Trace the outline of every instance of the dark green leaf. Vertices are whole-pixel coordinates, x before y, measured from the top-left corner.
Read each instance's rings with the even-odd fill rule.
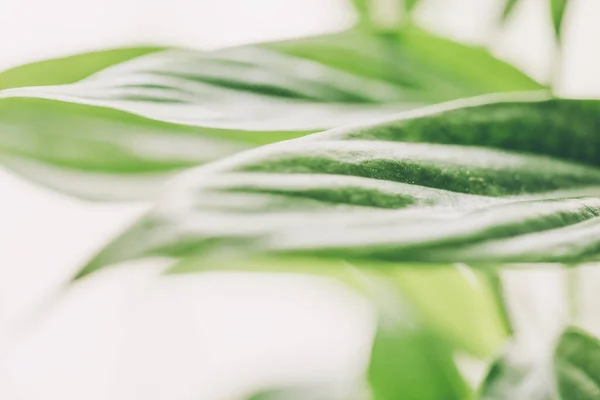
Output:
[[[384,123],[332,130],[242,153],[183,174],[166,186],[163,198],[150,214],[101,252],[78,276],[83,276],[103,266],[136,257],[159,256],[190,257],[232,257],[251,254],[317,255],[323,257],[392,261],[497,263],[516,262],[575,262],[598,258],[600,230],[600,187],[600,137],[596,134],[600,121],[600,101],[585,100],[487,101],[474,99],[412,112]]]
[[[576,328],[568,328],[560,337],[555,353],[554,360],[554,366],[556,377],[558,391],[562,400],[596,400],[600,398],[600,342],[599,340]]]
[[[96,199],[146,198],[156,192],[157,183],[178,170],[211,161],[253,146],[291,138],[344,124],[365,121],[417,106],[480,93],[538,88],[537,84],[513,68],[492,57],[485,50],[456,44],[412,28],[393,39],[353,32],[203,53],[183,50],[168,50],[147,55],[106,69],[75,84],[7,89],[0,92],[0,161],[10,168],[39,182],[69,193]],[[51,72],[39,84],[74,80],[100,67],[99,55],[85,55],[65,60],[22,67],[23,83],[47,67]],[[107,53],[114,58],[133,57],[132,53]],[[54,73],[64,62],[66,74]],[[10,78],[11,85],[17,85],[18,78]]]
[[[549,0],[550,2],[551,15],[554,31],[557,39],[560,41],[562,29],[562,26],[565,14],[569,1],[570,0]]]

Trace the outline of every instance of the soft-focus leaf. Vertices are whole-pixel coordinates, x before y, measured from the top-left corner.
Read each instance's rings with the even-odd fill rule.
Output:
[[[554,366],[556,377],[558,392],[562,400],[595,400],[600,398],[600,342],[599,340],[576,328],[568,328],[560,337],[555,353],[554,360]]]
[[[600,102],[589,100],[564,100],[554,99],[522,101],[508,99],[501,101],[474,99],[419,110],[384,123],[337,129],[245,152],[184,173],[165,187],[164,195],[152,212],[106,248],[79,273],[80,277],[109,264],[137,257],[158,256],[224,258],[253,254],[313,255],[336,258],[393,261],[492,263],[521,262],[574,262],[598,258],[600,223],[600,187],[599,150]]]
[[[565,14],[569,1],[570,0],[549,0],[550,2],[551,15],[554,31],[557,39],[560,41],[561,36],[562,26]]]
[[[404,0],[404,4],[405,8],[409,13],[413,11],[419,4],[421,0]]]
[[[398,295],[395,289],[386,282],[382,285],[378,280],[370,279],[365,283],[365,291],[374,302],[379,313],[377,330],[373,344],[369,367],[367,373],[374,400],[393,400],[397,399],[410,400],[463,400],[469,397],[470,391],[457,369],[452,357],[451,349],[438,336],[433,334],[423,327]]]
[[[400,270],[388,271],[385,276],[389,285],[396,288],[404,300],[414,311],[429,331],[443,335],[448,343],[456,349],[479,357],[488,357],[495,353],[498,347],[508,335],[508,331],[494,301],[492,289],[488,283],[487,275],[463,266],[439,265],[425,270],[415,263],[414,265],[406,265]],[[348,271],[362,270],[379,267],[386,268],[386,264],[369,261],[369,267],[361,262],[351,263],[341,260],[309,258],[246,257],[235,261],[215,259],[206,259],[201,257],[182,260],[171,267],[167,272],[172,274],[196,273],[216,270],[277,273],[298,273],[322,276],[341,281],[355,288],[355,274]]]
[[[291,387],[272,389],[263,390],[256,393],[247,398],[246,400],[343,400],[338,397],[333,396],[329,391],[320,387],[301,386],[297,387]],[[358,396],[355,400],[362,400]]]
[[[485,400],[525,399],[530,400],[556,400],[554,395],[553,384],[547,357],[531,355],[521,347],[511,346],[496,360],[492,363],[488,373],[481,386],[480,399]]]
[[[485,274],[470,269],[465,266],[451,268],[445,264],[437,268],[424,269],[417,266],[395,270],[389,273],[389,278],[401,291],[404,297],[430,326],[455,343],[463,350],[480,357],[488,357],[494,354],[508,335],[508,329],[504,325],[494,300],[493,289],[490,285]]]
[[[497,60],[484,50],[457,44],[411,29],[395,40],[352,31],[334,35],[231,49],[210,53],[181,50],[167,50],[140,57],[104,70],[76,84],[6,89],[0,92],[0,161],[8,167],[39,182],[68,193],[95,199],[147,198],[155,193],[158,183],[175,171],[211,161],[253,146],[291,138],[344,124],[362,122],[422,105],[480,93],[537,88],[537,84],[512,67]],[[99,66],[86,55],[64,61],[68,77],[50,72],[45,83],[83,76]],[[61,62],[21,67],[32,71],[24,76],[37,75],[42,68],[57,69]]]
[[[120,48],[108,50],[97,51],[31,63],[0,72],[0,89],[29,86],[58,85],[74,83],[112,65],[161,50],[157,47],[139,47],[137,48]]]
[[[501,18],[503,22],[507,20],[512,14],[515,9],[516,5],[518,4],[520,0],[505,0],[504,8],[503,9]]]

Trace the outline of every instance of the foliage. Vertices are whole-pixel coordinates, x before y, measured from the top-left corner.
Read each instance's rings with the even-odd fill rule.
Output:
[[[502,287],[502,271],[508,268],[559,268],[599,260],[600,100],[556,99],[545,87],[482,48],[450,41],[419,28],[412,17],[420,2],[406,0],[397,26],[380,25],[372,18],[378,1],[354,1],[361,18],[356,28],[340,33],[205,52],[151,47],[107,50],[26,65],[0,73],[0,164],[51,188],[87,199],[104,200],[144,199],[153,201],[154,208],[82,266],[73,282],[135,258],[165,257],[174,260],[167,275],[227,269],[262,272],[297,272],[321,275],[344,282],[372,301],[379,317],[363,382],[369,388],[354,398],[426,400],[481,399],[600,399],[600,341],[577,327],[568,327],[536,358],[521,360],[516,346],[500,347],[520,334],[513,330]],[[324,389],[267,388],[249,398],[323,400],[336,396]],[[455,359],[465,354],[489,363],[489,372],[480,387],[467,380]],[[549,0],[550,18],[559,42],[568,2]],[[506,1],[500,19],[505,22],[520,2]]]

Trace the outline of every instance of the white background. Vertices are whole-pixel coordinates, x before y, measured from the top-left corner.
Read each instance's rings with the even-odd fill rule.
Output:
[[[146,205],[88,204],[53,193],[0,170],[0,398],[10,400],[81,400],[138,399],[151,400],[234,399],[236,394],[269,384],[324,379],[348,380],[361,372],[368,354],[373,318],[369,305],[340,285],[309,277],[213,274],[155,279],[156,266],[134,265],[98,274],[60,296],[58,288],[89,255],[140,213]],[[205,48],[340,29],[352,24],[353,13],[343,0],[202,0],[0,0],[0,69],[40,59],[119,45],[158,44]],[[524,6],[511,25],[511,31],[500,34],[488,28],[499,5],[493,0],[431,0],[418,12],[421,20],[462,40],[492,41],[497,52],[542,80],[548,76],[548,61],[551,50],[550,29],[539,9],[545,0],[523,0]],[[560,87],[565,95],[590,97],[600,94],[600,55],[598,51],[600,3],[596,0],[576,0],[570,17],[578,23],[567,32],[566,61]],[[546,287],[539,296],[553,296],[557,293]]]

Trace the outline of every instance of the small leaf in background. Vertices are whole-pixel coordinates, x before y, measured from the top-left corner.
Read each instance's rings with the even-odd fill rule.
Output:
[[[335,396],[330,393],[331,391],[326,388],[305,386],[293,387],[294,386],[277,389],[271,389],[259,391],[243,400],[344,400]],[[358,395],[355,400],[362,400]]]
[[[600,341],[581,330],[576,328],[569,328],[564,331],[559,340],[554,356],[554,369],[556,377],[558,392],[562,400],[595,400],[600,398]]]
[[[461,376],[454,362],[451,349],[443,339],[429,331],[420,323],[419,319],[402,299],[395,286],[381,276],[363,274],[357,271],[356,279],[362,286],[362,291],[375,306],[378,316],[378,321],[367,374],[372,393],[372,400],[394,400],[398,399],[409,400],[461,400],[469,398],[471,391]]]
[[[554,30],[557,40],[560,42],[562,31],[562,27],[565,14],[569,1],[570,0],[549,0],[550,4],[551,16]]]
[[[0,76],[8,86],[72,82],[108,64],[148,52],[152,53],[110,67],[74,84],[15,88],[0,91],[0,163],[16,172],[60,191],[90,199],[109,200],[145,199],[154,197],[162,181],[179,170],[216,160],[244,149],[346,124],[367,122],[408,109],[460,97],[491,92],[536,89],[539,85],[514,68],[494,58],[484,49],[466,46],[433,36],[413,27],[393,39],[352,31],[331,35],[228,49],[210,53],[185,50],[132,49],[93,53],[19,67]]]
[[[404,0],[404,4],[405,10],[409,13],[413,12],[416,7],[418,6],[421,1],[422,0]]]
[[[399,289],[406,300],[432,329],[443,335],[460,349],[476,356],[484,358],[493,355],[508,335],[508,329],[504,324],[494,302],[493,289],[488,282],[487,275],[464,266],[451,266],[443,265],[432,268],[421,268],[417,265],[392,270],[386,275]]]
[[[520,0],[505,0],[504,7],[502,11],[501,20],[504,22],[506,22],[510,16],[511,16]]]
[[[513,344],[506,349],[500,357],[493,361],[481,387],[479,400],[504,400],[513,399],[542,400],[555,400],[552,378],[547,363],[547,357],[530,354],[527,349]]]
[[[383,123],[336,129],[244,152],[212,164],[188,171],[169,183],[154,210],[97,255],[77,276],[82,276],[110,264],[134,258],[158,256],[211,258],[218,257],[231,258],[261,255],[313,256],[351,260],[439,263],[465,262],[474,265],[514,262],[576,262],[599,258],[600,204],[598,197],[600,180],[600,139],[595,133],[600,121],[600,102],[591,100],[530,99],[522,102],[509,97],[501,101],[475,99],[421,110]]]

